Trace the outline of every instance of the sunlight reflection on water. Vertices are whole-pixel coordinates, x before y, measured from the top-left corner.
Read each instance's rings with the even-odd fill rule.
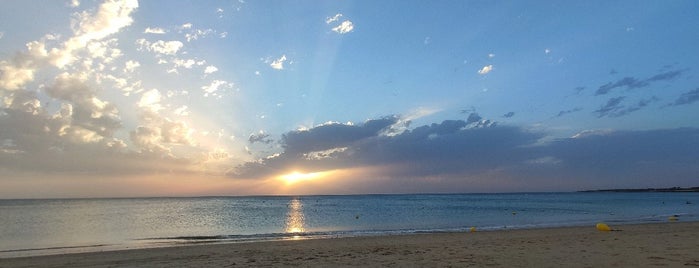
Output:
[[[294,198],[287,204],[288,210],[285,223],[285,233],[300,233],[305,232],[305,217],[303,211],[303,204],[298,198]]]

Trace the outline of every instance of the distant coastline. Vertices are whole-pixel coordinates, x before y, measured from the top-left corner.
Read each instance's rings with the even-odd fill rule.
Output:
[[[581,192],[699,192],[699,187],[672,187],[670,188],[656,188],[634,189],[606,189],[590,190],[578,191]]]

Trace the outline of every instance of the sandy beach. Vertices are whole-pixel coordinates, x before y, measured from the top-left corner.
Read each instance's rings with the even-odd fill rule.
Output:
[[[594,226],[582,227],[452,233],[445,233],[343,238],[310,240],[194,245],[174,247],[42,256],[20,258],[0,259],[0,267],[247,267],[251,266],[272,267],[290,266],[343,267],[355,266],[366,267],[483,267],[487,266],[504,267],[644,267],[655,266],[684,267],[699,266],[699,222],[668,223],[612,226],[622,231],[604,232],[596,230]]]

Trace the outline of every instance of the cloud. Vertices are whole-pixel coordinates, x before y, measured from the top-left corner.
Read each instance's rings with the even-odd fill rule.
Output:
[[[273,69],[279,70],[283,70],[284,68],[283,64],[287,59],[286,55],[283,55],[279,58],[274,60],[270,65]]]
[[[509,112],[505,114],[504,113],[503,117],[508,118],[510,118],[514,116],[515,114],[515,112]]]
[[[333,170],[374,170],[373,174],[361,182],[372,184],[389,181],[373,190],[381,192],[391,192],[399,186],[425,180],[431,183],[420,186],[454,192],[480,189],[486,191],[492,191],[493,187],[508,187],[512,190],[535,189],[532,185],[540,188],[572,190],[590,188],[601,185],[611,186],[620,184],[635,185],[657,182],[657,177],[670,178],[666,183],[688,183],[695,178],[699,168],[699,151],[693,149],[699,147],[699,129],[680,129],[637,131],[609,131],[541,142],[546,137],[545,133],[528,131],[520,127],[502,126],[477,128],[469,127],[466,120],[450,120],[418,127],[394,136],[381,136],[382,130],[395,123],[398,117],[389,117],[384,119],[370,120],[360,125],[326,124],[302,131],[291,131],[281,136],[283,152],[238,166],[230,175],[241,178],[267,178],[295,170],[314,172]],[[424,192],[425,188],[413,188],[406,191]],[[356,174],[347,179],[356,180],[362,177]],[[491,188],[473,188],[477,186]]]
[[[205,74],[210,74],[218,71],[218,68],[212,65],[208,66],[207,66],[204,71]]]
[[[189,42],[194,41],[192,40],[197,40],[202,37],[205,37],[215,32],[213,31],[215,30],[209,29],[200,30],[202,29],[196,29],[189,33],[186,33],[185,35],[185,39]]]
[[[636,104],[628,106],[621,105],[622,100],[626,97],[617,97],[609,99],[605,105],[594,111],[594,113],[597,113],[598,118],[605,117],[605,116],[612,117],[620,117],[639,110],[647,106],[652,103],[659,101],[660,99],[652,95],[651,97],[644,99],[639,100]]]
[[[223,80],[214,80],[209,85],[201,87],[203,88],[201,89],[205,92],[204,96],[208,96],[210,95],[215,96],[219,96],[217,92],[218,91],[223,88],[229,88],[233,86],[233,83],[228,82]]]
[[[78,0],[70,0],[69,6],[75,8],[80,6],[80,1]]]
[[[147,27],[144,31],[143,33],[150,34],[165,34],[167,31],[165,29],[156,27],[154,28]]]
[[[672,80],[681,76],[687,69],[683,69],[681,70],[675,70],[657,74],[645,79],[640,80],[636,78],[632,77],[625,77],[618,80],[614,82],[609,82],[599,87],[595,92],[595,96],[607,94],[616,88],[622,88],[631,89],[642,88],[648,86],[653,82],[662,81]]]
[[[129,73],[134,72],[135,69],[139,67],[140,67],[140,63],[136,61],[130,60],[129,60],[125,63],[125,67],[124,70]]]
[[[637,188],[641,185],[657,185],[658,179],[662,179],[664,184],[687,183],[696,178],[696,173],[699,169],[699,151],[695,150],[699,145],[699,129],[686,128],[638,131],[610,131],[595,135],[587,135],[560,140],[539,149],[542,153],[560,160],[561,164],[558,169],[549,171],[550,174],[567,174],[573,179],[579,179],[595,181],[599,184],[608,185],[632,185]]]
[[[331,23],[339,20],[339,18],[343,16],[343,15],[339,13],[337,14],[332,17],[327,17],[325,21],[327,25]]]
[[[132,59],[118,60],[125,55],[119,48],[120,40],[112,36],[133,23],[131,16],[139,5],[135,0],[106,0],[93,10],[74,13],[72,23],[72,33],[63,40],[57,35],[47,34],[39,40],[27,43],[27,49],[14,55],[12,59],[0,61],[0,170],[0,177],[7,178],[17,174],[38,174],[52,176],[59,174],[92,174],[119,175],[139,173],[178,172],[189,173],[198,171],[196,164],[205,148],[198,146],[192,137],[193,130],[185,122],[170,119],[160,114],[171,106],[163,102],[164,98],[158,89],[143,90],[140,80],[130,77],[142,64]],[[137,42],[141,49],[167,55],[173,55],[181,50],[182,43],[159,41],[152,43],[140,38]],[[112,95],[112,89],[120,90],[127,96],[135,96],[136,114],[122,113],[114,102],[105,99]],[[189,114],[185,105],[169,112],[181,116]],[[122,121],[124,115],[136,117]],[[42,81],[33,81],[39,77]]]
[[[331,30],[337,33],[341,34],[345,34],[350,32],[354,30],[354,25],[352,21],[348,20],[345,20],[336,26],[331,28]],[[325,21],[326,24],[335,24],[333,23],[340,21],[338,20],[344,15],[339,13],[331,17],[327,17]]]
[[[336,32],[340,34],[345,34],[350,32],[353,31],[354,27],[354,25],[351,21],[347,20],[345,20],[339,25],[333,28],[332,27],[332,31]]]
[[[699,101],[699,88],[696,88],[696,89],[685,92],[680,95],[672,104],[668,104],[672,106],[683,105],[691,104],[695,102]]]
[[[184,45],[181,41],[167,41],[159,40],[152,43],[144,39],[139,39],[135,41],[139,46],[139,50],[143,50],[143,49],[165,55],[175,55]]]
[[[563,110],[559,111],[559,113],[554,117],[560,117],[564,115],[580,111],[583,109],[580,107],[575,107],[575,108],[567,110]]]
[[[648,83],[644,81],[639,81],[638,79],[631,77],[625,77],[615,82],[610,82],[606,84],[599,87],[595,93],[595,95],[603,95],[609,93],[612,89],[621,87],[625,87],[629,89],[644,87],[648,85]]]
[[[479,70],[478,71],[479,74],[483,75],[488,73],[492,71],[493,69],[493,65],[489,65],[485,66]]]
[[[17,90],[21,88],[24,84],[33,80],[36,69],[36,67],[34,67],[32,62],[28,62],[16,61],[12,62],[0,61],[0,89],[7,90]]]
[[[382,119],[370,120],[361,125],[332,124],[319,126],[305,131],[294,131],[283,134],[281,142],[284,152],[276,157],[238,167],[235,176],[248,177],[263,177],[297,166],[305,166],[312,170],[319,170],[371,165],[402,165],[404,170],[391,171],[391,176],[439,174],[458,173],[462,170],[481,170],[498,166],[490,161],[506,163],[516,159],[523,160],[524,156],[517,157],[519,151],[516,147],[535,142],[540,135],[524,132],[516,128],[502,127],[467,128],[467,122],[462,120],[448,120],[441,123],[422,126],[395,136],[380,135],[386,128],[397,122],[397,117],[388,117]],[[318,158],[319,152],[325,157]]]
[[[154,153],[161,155],[171,156],[171,147],[174,145],[192,145],[191,135],[193,132],[186,123],[179,121],[175,121],[165,118],[160,118],[145,125],[138,126],[134,131],[130,132],[130,139],[137,147],[141,148],[141,152]]]
[[[622,100],[626,97],[614,97],[616,98],[611,98],[603,105],[598,109],[593,112],[596,113],[599,119],[600,118],[612,114],[616,111],[620,110],[623,106],[621,104]]]
[[[268,138],[271,136],[263,131],[260,131],[257,133],[250,134],[248,141],[248,142],[252,144],[255,143],[259,143],[268,144],[273,142],[273,140]]]

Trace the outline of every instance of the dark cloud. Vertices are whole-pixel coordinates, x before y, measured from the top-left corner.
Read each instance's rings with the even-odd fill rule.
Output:
[[[578,95],[584,90],[586,89],[586,87],[580,86],[578,87],[577,87],[573,90],[575,90],[575,94]]]
[[[649,86],[652,82],[672,80],[681,76],[687,69],[682,69],[680,70],[674,70],[661,73],[657,74],[645,79],[640,79],[632,77],[625,77],[618,80],[614,82],[610,82],[599,87],[595,92],[595,96],[607,94],[616,88],[620,88],[633,89]]]
[[[622,100],[626,97],[616,97],[608,100],[606,104],[602,105],[599,109],[593,112],[597,114],[598,118],[604,117],[614,113],[614,112],[619,110],[623,107],[621,104]]]
[[[514,116],[515,114],[515,112],[509,112],[505,114],[504,113],[503,117],[508,118],[510,118]]]
[[[293,154],[324,150],[346,146],[356,141],[375,136],[385,130],[390,126],[398,122],[398,117],[392,116],[379,119],[369,120],[360,126],[335,123],[322,125],[308,130],[292,131],[287,133],[282,136],[282,145],[286,153]]]
[[[523,156],[517,153],[520,146],[535,142],[541,135],[513,127],[484,126],[479,123],[469,128],[469,121],[459,120],[446,120],[441,123],[421,126],[394,136],[382,135],[380,130],[388,126],[394,120],[383,119],[366,122],[363,126],[331,125],[321,126],[304,132],[294,131],[285,134],[282,140],[285,151],[278,156],[261,161],[239,166],[233,175],[239,177],[252,177],[267,176],[295,166],[301,166],[322,169],[330,169],[356,166],[398,164],[407,164],[415,167],[409,169],[416,174],[437,173],[447,173],[465,168],[476,170],[493,167],[493,163],[505,163],[521,160]],[[321,159],[309,159],[309,154],[315,151],[332,149],[344,146],[345,150]]]
[[[670,71],[658,74],[646,79],[647,82],[661,81],[664,80],[671,80],[681,76],[682,73],[688,70],[689,69],[681,69],[683,70],[678,70]]]
[[[594,112],[597,113],[598,118],[605,117],[605,116],[612,117],[620,117],[639,110],[646,107],[650,104],[659,101],[660,99],[652,95],[650,98],[640,100],[636,103],[632,105],[626,106],[621,104],[622,100],[626,97],[619,97],[608,99],[607,103]]]
[[[659,101],[659,98],[653,96],[647,99],[642,99],[638,101],[635,105],[628,106],[618,110],[611,114],[610,115],[610,116],[615,117],[620,117],[639,110],[647,106],[652,103]]]
[[[567,114],[579,111],[583,110],[582,109],[581,107],[576,107],[572,109],[559,111],[559,113],[554,117],[560,117]]]
[[[509,185],[527,186],[531,182],[541,189],[549,189],[547,185],[575,185],[573,189],[609,186],[665,185],[670,182],[676,185],[685,185],[694,180],[699,170],[699,129],[688,128],[667,130],[587,132],[570,138],[558,139],[545,143],[540,143],[545,133],[527,131],[523,128],[509,126],[473,127],[464,120],[450,120],[421,126],[394,136],[382,135],[379,126],[386,126],[388,122],[380,119],[376,126],[330,127],[322,126],[306,131],[327,146],[318,147],[308,146],[305,139],[283,139],[286,150],[277,156],[239,166],[232,176],[243,178],[264,178],[299,168],[308,171],[315,171],[373,166],[392,167],[384,169],[376,176],[393,181],[393,185],[400,185],[401,181],[413,181],[417,178],[449,178],[441,183],[454,183],[454,187],[431,183],[435,187],[454,191],[468,189],[465,181],[478,181],[487,185],[495,173],[500,180],[508,180]],[[325,151],[320,158],[309,157],[316,149],[343,146],[342,150]],[[361,129],[368,129],[361,135],[356,133]],[[335,139],[335,136],[352,138]],[[374,191],[391,191],[387,188]],[[419,192],[426,189],[412,189]],[[295,130],[292,135],[300,135]]]
[[[670,106],[685,105],[693,103],[699,101],[699,88],[696,88],[696,89],[685,92],[678,97],[673,103],[669,104]]]
[[[259,132],[259,133],[250,135],[248,141],[252,144],[257,142],[267,144],[268,144],[274,141],[271,139],[269,139],[270,135],[263,132]]]
[[[612,89],[621,87],[625,87],[628,89],[638,88],[647,86],[648,84],[647,82],[638,80],[638,79],[631,77],[625,77],[615,82],[610,82],[606,84],[599,87],[595,93],[595,95],[603,95],[609,93]]]
[[[681,184],[687,184],[696,180],[699,168],[699,129],[691,128],[680,128],[678,129],[668,129],[641,131],[620,131],[586,135],[573,138],[561,139],[540,148],[541,155],[547,155],[559,161],[557,169],[548,171],[554,173],[565,173],[560,175],[591,180],[597,180],[601,183],[630,186],[659,184],[668,185],[668,183]]]
[[[482,117],[479,114],[475,113],[470,113],[467,119],[466,124],[470,124],[472,123],[481,121]]]

